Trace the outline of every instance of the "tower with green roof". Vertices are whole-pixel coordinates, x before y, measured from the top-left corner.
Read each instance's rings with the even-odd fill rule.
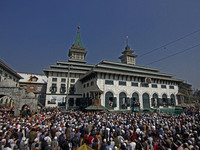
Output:
[[[80,30],[79,32],[80,28],[80,27],[78,24],[78,29],[76,38],[75,42],[71,47],[69,50],[68,56],[69,56],[71,60],[85,60],[85,55],[86,57],[87,52],[83,46],[81,40],[80,35]]]

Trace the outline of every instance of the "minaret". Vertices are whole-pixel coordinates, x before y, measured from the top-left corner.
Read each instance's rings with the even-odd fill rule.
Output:
[[[128,44],[128,35],[126,39],[127,44],[124,51],[122,53],[123,55],[118,58],[121,60],[121,63],[128,64],[136,65],[135,64],[135,58],[138,56],[134,54],[132,54],[134,51],[130,49],[129,45]]]
[[[70,59],[77,60],[84,60],[85,58],[85,54],[86,56],[87,52],[83,46],[81,42],[80,33],[79,28],[80,30],[80,26],[78,24],[78,29],[76,38],[75,42],[71,47],[69,50],[68,57],[69,55]]]

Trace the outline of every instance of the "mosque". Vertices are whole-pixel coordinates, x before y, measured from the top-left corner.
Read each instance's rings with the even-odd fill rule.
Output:
[[[125,49],[119,58],[121,62],[107,61],[103,60],[99,63],[95,65],[87,63],[85,59],[87,52],[85,48],[83,47],[80,36],[80,25],[78,28],[76,39],[74,43],[69,50],[68,54],[69,58],[68,61],[57,61],[55,65],[50,65],[50,68],[44,69],[43,70],[48,79],[46,95],[46,107],[54,107],[61,106],[66,107],[67,110],[73,109],[84,108],[92,105],[93,106],[106,107],[109,111],[120,110],[130,110],[134,107],[137,109],[164,108],[171,108],[177,105],[178,101],[177,99],[178,89],[178,85],[184,81],[174,78],[173,75],[163,73],[158,69],[141,66],[136,65],[136,58],[137,56],[127,43]]]

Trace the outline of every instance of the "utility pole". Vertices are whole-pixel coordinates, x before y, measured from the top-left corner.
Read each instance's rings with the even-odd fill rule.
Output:
[[[69,88],[69,84],[70,70],[70,63],[68,66],[68,71],[67,82],[67,86],[66,95],[65,102],[66,104],[65,103],[66,107],[66,111],[68,108],[68,96]]]

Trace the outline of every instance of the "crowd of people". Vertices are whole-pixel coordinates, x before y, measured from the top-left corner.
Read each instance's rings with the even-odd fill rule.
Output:
[[[129,113],[122,113],[88,112],[72,111],[68,113],[63,113],[60,111],[37,112],[30,117],[11,117],[7,114],[1,111],[0,118],[0,149],[5,150],[75,150],[79,148],[83,145],[87,147],[87,149],[102,150],[113,150],[117,149],[122,150],[199,150],[200,144],[200,126],[199,115],[189,115],[184,113],[180,115],[173,115],[161,113],[139,113],[135,114],[131,112]]]

